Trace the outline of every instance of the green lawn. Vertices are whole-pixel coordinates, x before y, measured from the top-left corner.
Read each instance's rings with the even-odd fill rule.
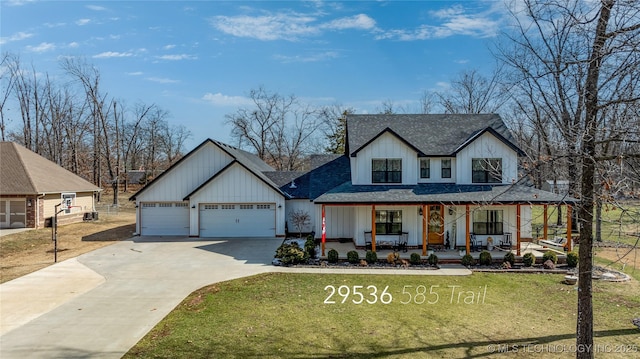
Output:
[[[572,357],[575,341],[577,288],[560,283],[564,277],[557,275],[504,274],[478,273],[466,277],[341,275],[325,274],[291,274],[275,273],[261,275],[212,285],[193,293],[133,348],[125,357],[166,358],[351,358],[402,357],[420,358],[503,357],[508,354],[519,358]],[[600,346],[596,357],[632,357],[640,355],[640,330],[632,326],[631,319],[640,316],[640,284],[635,280],[629,283],[594,282],[595,342]],[[332,297],[327,286],[333,286],[338,290]],[[513,353],[492,353],[497,350],[508,350]],[[354,288],[363,294],[362,298],[353,292]]]

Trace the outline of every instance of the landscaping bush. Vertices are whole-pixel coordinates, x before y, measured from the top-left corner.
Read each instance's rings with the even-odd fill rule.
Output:
[[[491,265],[492,263],[492,258],[490,252],[486,251],[482,251],[479,256],[479,263],[482,265]]]
[[[513,252],[509,252],[506,254],[505,255],[503,259],[503,262],[508,262],[512,268],[515,263],[515,256]]]
[[[418,253],[411,253],[410,258],[410,263],[413,265],[417,265],[421,264],[421,255]]]
[[[467,266],[471,266],[475,264],[475,261],[473,257],[469,254],[465,254],[462,258],[461,261],[462,265]]]
[[[435,266],[438,264],[438,259],[437,255],[436,255],[432,253],[428,256],[427,260],[430,265]]]
[[[378,259],[377,257],[377,253],[373,251],[369,250],[366,253],[365,258],[367,263],[370,264],[376,263]]]
[[[339,255],[337,250],[333,249],[331,249],[328,251],[327,258],[328,262],[331,263],[337,263]]]
[[[566,261],[569,268],[573,268],[577,267],[578,263],[578,257],[577,253],[573,252],[568,252]]]
[[[310,239],[308,236],[306,242],[305,240],[304,250],[307,255],[308,258],[315,258],[316,246],[315,240],[312,236]]]
[[[293,242],[293,243],[281,245],[276,251],[275,258],[279,258],[283,265],[292,265],[307,261],[307,257],[305,253],[299,246],[297,243]]]
[[[354,264],[358,263],[359,261],[359,255],[357,251],[353,250],[348,252],[347,253],[347,259],[349,263]]]
[[[547,261],[547,260],[551,260],[555,265],[557,262],[557,256],[555,252],[551,251],[546,251],[543,255],[543,263]]]
[[[525,267],[531,267],[535,261],[535,256],[531,253],[525,253],[523,257],[523,263]]]

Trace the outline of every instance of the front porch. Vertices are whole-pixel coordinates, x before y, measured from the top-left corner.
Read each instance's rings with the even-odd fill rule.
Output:
[[[547,251],[554,251],[558,258],[559,263],[566,261],[566,254],[565,252],[536,243],[530,242],[520,242],[520,257],[527,253],[532,253],[536,259],[536,263],[541,263],[543,255]],[[325,256],[321,256],[322,259],[326,259],[326,253],[331,249],[338,251],[339,259],[343,260],[347,260],[347,252],[354,250],[358,252],[359,258],[364,259],[366,255],[366,249],[360,246],[356,246],[354,242],[350,241],[326,241],[326,249]],[[439,263],[459,263],[463,254],[466,254],[466,250],[462,249],[462,255],[460,250],[456,249],[434,250],[433,253],[438,256]],[[516,260],[519,259],[516,247],[510,250],[497,247],[493,247],[493,250],[489,251],[494,262],[501,263],[505,255],[510,251],[516,256]],[[406,252],[402,251],[397,252],[400,258],[409,260],[412,253],[417,253],[421,255],[421,259],[426,260],[428,256],[422,256],[422,248],[410,247]],[[379,249],[376,251],[378,260],[385,261],[388,255],[395,251],[392,249]],[[470,254],[477,261],[481,252],[488,249],[485,247],[475,251],[471,251]],[[431,254],[430,250],[427,254]]]

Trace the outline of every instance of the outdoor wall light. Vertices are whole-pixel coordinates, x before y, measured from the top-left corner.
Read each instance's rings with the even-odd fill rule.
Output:
[[[418,211],[419,216],[422,216],[423,214],[423,210],[421,206],[420,208],[419,206]]]
[[[28,198],[30,199],[27,199],[27,206],[30,207],[32,206],[32,199]]]
[[[282,208],[282,205],[280,204],[279,203],[278,208]]]
[[[191,208],[194,209],[196,208],[196,205],[192,205]]]

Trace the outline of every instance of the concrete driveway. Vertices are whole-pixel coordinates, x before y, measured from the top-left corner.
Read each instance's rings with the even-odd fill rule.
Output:
[[[0,285],[0,355],[3,359],[14,358],[119,358],[123,355],[190,293],[199,288],[212,283],[272,271],[271,261],[276,248],[283,242],[276,238],[213,240],[181,238],[137,237],[105,247]]]

